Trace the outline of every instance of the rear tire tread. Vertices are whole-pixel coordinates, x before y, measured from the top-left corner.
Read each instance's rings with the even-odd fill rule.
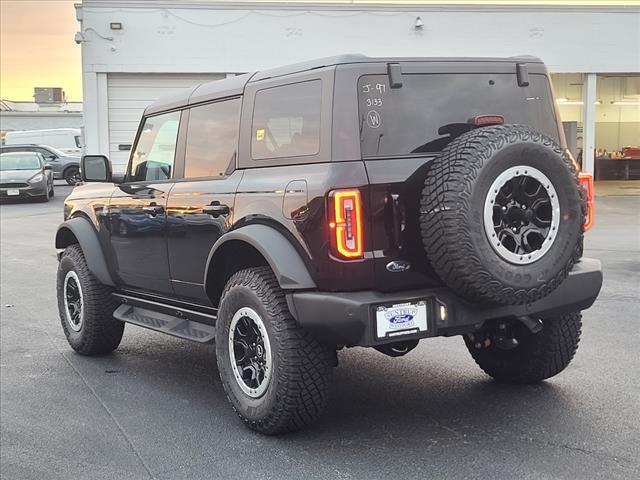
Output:
[[[559,317],[543,320],[543,329],[537,334],[531,336],[531,350],[526,357],[515,359],[508,356],[494,355],[490,347],[486,349],[476,349],[472,341],[465,336],[465,342],[473,358],[480,368],[488,375],[501,382],[523,384],[536,383],[556,375],[565,369],[572,360],[577,350],[581,336],[582,316],[579,311]]]
[[[332,369],[335,359],[335,350],[313,338],[298,325],[289,312],[284,294],[275,276],[269,267],[257,267],[239,271],[230,278],[222,294],[221,307],[222,313],[225,295],[234,287],[240,285],[250,288],[260,298],[268,313],[277,341],[272,343],[272,355],[278,356],[280,368],[270,380],[277,383],[278,391],[273,411],[259,421],[252,420],[244,416],[236,407],[232,399],[232,393],[223,378],[222,383],[230,403],[238,416],[252,429],[265,434],[277,434],[297,430],[308,425],[320,416],[326,405]],[[223,371],[221,355],[217,355],[219,371]],[[280,345],[279,349],[274,348],[275,344]],[[232,377],[229,381],[235,381]]]

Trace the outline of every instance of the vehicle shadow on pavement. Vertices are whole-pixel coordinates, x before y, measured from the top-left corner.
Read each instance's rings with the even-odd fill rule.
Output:
[[[576,369],[561,373],[558,377],[536,385],[511,386],[495,382],[479,370],[458,338],[428,340],[404,357],[393,359],[367,348],[341,350],[326,411],[317,422],[299,432],[269,437],[251,431],[236,417],[227,399],[218,375],[214,345],[200,345],[128,325],[121,346],[114,354],[98,357],[76,356],[60,339],[59,349],[121,425],[160,478],[207,478],[213,469],[228,479],[238,475],[238,469],[260,473],[256,478],[281,478],[289,466],[306,475],[291,474],[288,478],[347,478],[355,471],[357,478],[520,478],[523,471],[538,471],[542,478],[556,478],[558,463],[540,464],[541,458],[574,458],[568,478],[590,478],[590,472],[600,469],[627,474],[637,466],[633,456],[624,450],[612,455],[607,447],[596,440],[602,431],[584,406],[590,401],[576,385]],[[180,446],[171,456],[167,456],[167,445]]]
[[[534,385],[509,385],[500,383],[485,375],[470,358],[466,368],[447,365],[447,358],[437,354],[420,364],[408,355],[405,359],[372,359],[373,352],[361,352],[362,359],[347,358],[336,373],[332,398],[326,413],[316,426],[316,432],[325,431],[329,434],[339,431],[340,437],[357,436],[366,430],[386,436],[407,439],[413,437],[420,442],[453,437],[462,439],[479,435],[483,436],[518,431],[529,434],[532,426],[553,425],[560,421],[566,421],[569,410],[568,399],[561,385],[549,381]],[[362,371],[357,367],[364,362],[368,363]],[[373,365],[368,360],[377,361]]]
[[[419,346],[417,350],[402,358],[391,359],[372,350],[355,349],[339,353],[340,364],[336,369],[326,412],[315,424],[297,433],[276,437],[285,441],[310,437],[348,442],[349,437],[402,438],[419,438],[421,442],[468,438],[478,435],[500,434],[508,430],[528,435],[534,430],[566,421],[571,412],[571,401],[563,390],[561,378],[534,385],[507,385],[496,382],[481,372],[470,357],[467,363],[450,365],[442,351],[432,352],[421,351]],[[228,403],[217,372],[214,345],[201,345],[140,330],[140,335],[128,336],[126,332],[121,347],[112,355],[92,358],[73,356],[73,363],[92,368],[96,376],[111,377],[114,386],[123,381],[120,387],[131,394],[145,396],[148,401],[157,395],[159,405],[186,402],[200,414],[205,423],[223,420],[244,429]]]

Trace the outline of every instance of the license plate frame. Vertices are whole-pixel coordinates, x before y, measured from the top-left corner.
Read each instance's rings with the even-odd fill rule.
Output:
[[[429,331],[428,316],[428,301],[425,299],[388,305],[380,305],[375,308],[376,334],[376,338],[381,339],[392,337],[409,335],[414,334],[424,334]]]
[[[18,189],[8,189],[7,191],[7,195],[10,196],[19,196],[20,194],[20,190]]]

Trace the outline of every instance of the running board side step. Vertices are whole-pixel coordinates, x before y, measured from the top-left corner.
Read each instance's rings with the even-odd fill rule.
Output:
[[[113,317],[120,321],[133,324],[163,333],[200,343],[213,343],[215,339],[215,316],[190,310],[183,309],[168,305],[120,294],[113,294],[124,302],[114,312]]]

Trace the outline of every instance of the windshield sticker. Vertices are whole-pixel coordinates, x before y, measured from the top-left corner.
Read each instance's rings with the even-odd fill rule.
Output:
[[[265,135],[265,129],[257,129],[256,132],[256,139],[257,141],[261,141],[264,139]]]

